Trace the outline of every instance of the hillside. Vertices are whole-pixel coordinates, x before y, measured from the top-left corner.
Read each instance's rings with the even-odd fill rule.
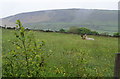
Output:
[[[62,28],[68,29],[69,27],[74,26],[81,27],[85,27],[89,28],[93,30],[101,31],[112,32],[116,32],[117,30],[117,23],[118,25],[117,20],[118,20],[117,17],[117,10],[104,10],[88,9],[61,9],[57,10],[50,10],[38,11],[32,12],[22,13],[7,17],[2,19],[3,21],[3,25],[12,26],[16,25],[15,24],[15,21],[18,19],[20,19],[26,28],[27,27],[34,29],[45,29],[58,30]]]

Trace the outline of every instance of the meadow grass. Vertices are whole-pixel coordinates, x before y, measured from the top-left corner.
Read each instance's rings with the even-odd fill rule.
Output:
[[[2,29],[0,29],[0,78],[2,78]]]
[[[33,32],[36,38],[36,40],[44,41],[45,43],[45,50],[50,52],[51,54],[51,56],[47,58],[46,59],[47,68],[47,73],[43,73],[48,77],[56,77],[69,76],[73,77],[82,75],[86,77],[89,76],[98,77],[96,76],[103,77],[113,77],[114,71],[114,65],[115,53],[118,53],[118,39],[116,38],[111,37],[95,36],[89,35],[88,37],[94,38],[95,39],[94,41],[90,40],[82,40],[80,36],[80,35],[71,34],[55,33],[50,33],[34,31],[35,32]],[[2,37],[3,35],[2,42],[2,52],[3,54],[8,52],[12,49],[14,49],[14,48],[10,42],[10,40],[14,40],[15,39],[14,30],[4,30],[3,28]],[[85,64],[83,64],[81,65],[79,61],[76,61],[80,58],[83,58]],[[59,73],[56,73],[57,72]]]

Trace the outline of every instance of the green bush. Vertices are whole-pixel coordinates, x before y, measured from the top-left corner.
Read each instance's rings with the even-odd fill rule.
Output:
[[[71,33],[81,34],[85,34],[98,35],[99,33],[95,31],[91,31],[90,29],[83,27],[80,28],[76,27],[72,27],[67,31]]]
[[[91,30],[83,27],[79,28],[80,35],[81,34],[91,34]]]
[[[116,37],[120,37],[120,33],[118,32],[116,33],[114,33],[113,36]]]
[[[63,33],[66,32],[64,29],[60,29],[59,32]]]
[[[15,26],[19,29],[15,32],[16,39],[13,41],[10,42],[14,45],[14,47],[15,49],[3,55],[3,77],[36,77],[36,76],[38,77],[43,76],[44,69],[45,67],[45,59],[43,47],[45,45],[44,41],[42,41],[40,42],[35,40],[35,36],[33,35],[32,31],[30,31],[26,33],[25,28],[23,27],[21,22],[19,21],[21,20],[17,20],[17,23],[16,21],[17,26]]]

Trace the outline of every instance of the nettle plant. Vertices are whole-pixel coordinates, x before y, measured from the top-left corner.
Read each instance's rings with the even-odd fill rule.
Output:
[[[16,22],[17,26],[16,24],[17,31],[16,29],[15,34],[16,39],[13,41],[11,41],[12,45],[13,43],[14,49],[4,55],[3,56],[3,77],[39,77],[44,76],[45,68],[45,55],[44,48],[45,42],[43,41],[40,42],[36,40],[34,35],[32,31],[26,31],[24,27],[23,27],[21,22],[19,21],[21,20],[17,20]]]

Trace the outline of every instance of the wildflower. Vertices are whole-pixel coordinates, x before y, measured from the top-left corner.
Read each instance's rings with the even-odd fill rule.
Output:
[[[20,49],[19,45],[18,47],[17,45],[17,49]]]

